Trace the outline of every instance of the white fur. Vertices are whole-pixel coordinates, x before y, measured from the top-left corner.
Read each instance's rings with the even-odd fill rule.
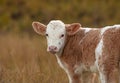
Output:
[[[103,73],[99,72],[100,76],[100,79],[101,83],[106,83],[105,79],[106,81],[105,76]]]
[[[91,72],[97,72],[98,71],[96,65],[97,64],[95,64],[91,66],[90,69]]]
[[[74,70],[75,74],[82,74],[83,71],[87,71],[87,69],[84,64],[78,64],[80,65],[76,65],[74,66],[75,70],[75,72]]]
[[[95,63],[98,69],[100,76],[101,83],[107,83],[105,81],[105,77],[101,71],[100,70],[98,64],[99,57],[103,56],[102,55],[104,45],[103,41],[103,37],[98,44],[95,50],[95,56],[96,60]],[[103,70],[103,68],[100,69]],[[105,30],[104,29],[104,31],[105,31]],[[102,33],[103,33],[103,32],[102,31]]]
[[[69,81],[69,83],[72,83],[72,79],[71,79],[69,71],[68,72],[67,64],[66,64],[61,61],[57,55],[56,56],[58,63],[62,69],[64,69],[67,74]]]
[[[97,72],[97,68],[95,64],[91,66],[89,67],[91,68],[87,68],[84,64],[79,64],[81,65],[75,65],[74,69],[75,67],[75,72],[74,70],[75,74],[82,74],[83,71],[86,71]]]
[[[95,50],[95,55],[96,59],[98,59],[100,55],[101,57],[102,53],[103,43],[103,39],[101,39],[97,46]]]
[[[84,30],[85,30],[85,34],[92,30],[97,30],[97,28],[90,28],[84,27],[86,28],[80,28]]]
[[[101,35],[103,35],[106,30],[113,28],[120,28],[120,25],[114,25],[112,26],[107,26],[101,29]]]
[[[89,32],[89,31],[93,29],[91,28],[81,28],[85,30],[85,33]]]
[[[49,21],[51,22],[47,25],[46,34],[48,34],[47,41],[48,47],[51,46],[56,46],[57,47],[57,51],[58,53],[61,52],[62,48],[64,47],[65,41],[65,36],[62,38],[59,37],[63,34],[65,35],[66,34],[65,25],[64,23],[59,20],[52,20],[54,21]],[[47,49],[48,51],[50,50],[48,49]]]
[[[120,29],[120,25],[118,24],[117,24],[113,26],[117,29]]]
[[[103,39],[101,39],[97,46],[95,50],[95,54],[96,62],[95,63],[98,69],[99,69],[98,62],[100,56],[102,56],[103,49],[102,51],[103,47]]]

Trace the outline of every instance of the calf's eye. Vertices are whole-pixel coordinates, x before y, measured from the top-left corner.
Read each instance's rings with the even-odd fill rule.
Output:
[[[60,38],[64,37],[64,35],[63,33],[60,37]]]
[[[48,34],[45,35],[48,36]]]

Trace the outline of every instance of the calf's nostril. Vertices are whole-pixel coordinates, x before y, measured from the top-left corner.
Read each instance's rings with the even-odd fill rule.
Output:
[[[57,47],[54,47],[54,50],[57,50]]]

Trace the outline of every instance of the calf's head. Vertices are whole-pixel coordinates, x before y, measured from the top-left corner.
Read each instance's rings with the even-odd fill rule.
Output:
[[[32,25],[35,32],[41,35],[45,35],[47,40],[47,44],[48,46],[47,51],[49,51],[49,52],[53,53],[53,54],[62,52],[62,50],[64,47],[66,41],[67,35],[70,35],[71,36],[78,32],[81,25],[79,23],[65,24],[61,21],[59,20],[53,20],[51,21],[50,21],[48,25],[45,25],[39,22],[33,22]]]

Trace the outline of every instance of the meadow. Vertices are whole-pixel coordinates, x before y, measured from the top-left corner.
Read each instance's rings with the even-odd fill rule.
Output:
[[[120,24],[120,10],[119,12],[120,4],[120,0],[58,0],[28,0],[0,0],[0,83],[68,83],[68,79],[66,73],[60,68],[58,64],[55,56],[51,54],[46,51],[46,41],[44,37],[39,36],[35,34],[31,25],[33,21],[38,21],[47,25],[50,20],[59,19],[63,21],[63,22],[67,24],[75,22],[79,22],[82,26],[89,27],[102,27],[108,25]],[[94,83],[97,83],[97,79],[96,82]]]
[[[50,54],[46,52],[46,42],[44,37],[40,37],[36,35],[31,37],[28,35],[19,35],[13,34],[9,33],[11,34],[4,34],[0,35],[0,83],[68,83],[67,75],[65,73],[59,66],[57,63],[55,56]]]

